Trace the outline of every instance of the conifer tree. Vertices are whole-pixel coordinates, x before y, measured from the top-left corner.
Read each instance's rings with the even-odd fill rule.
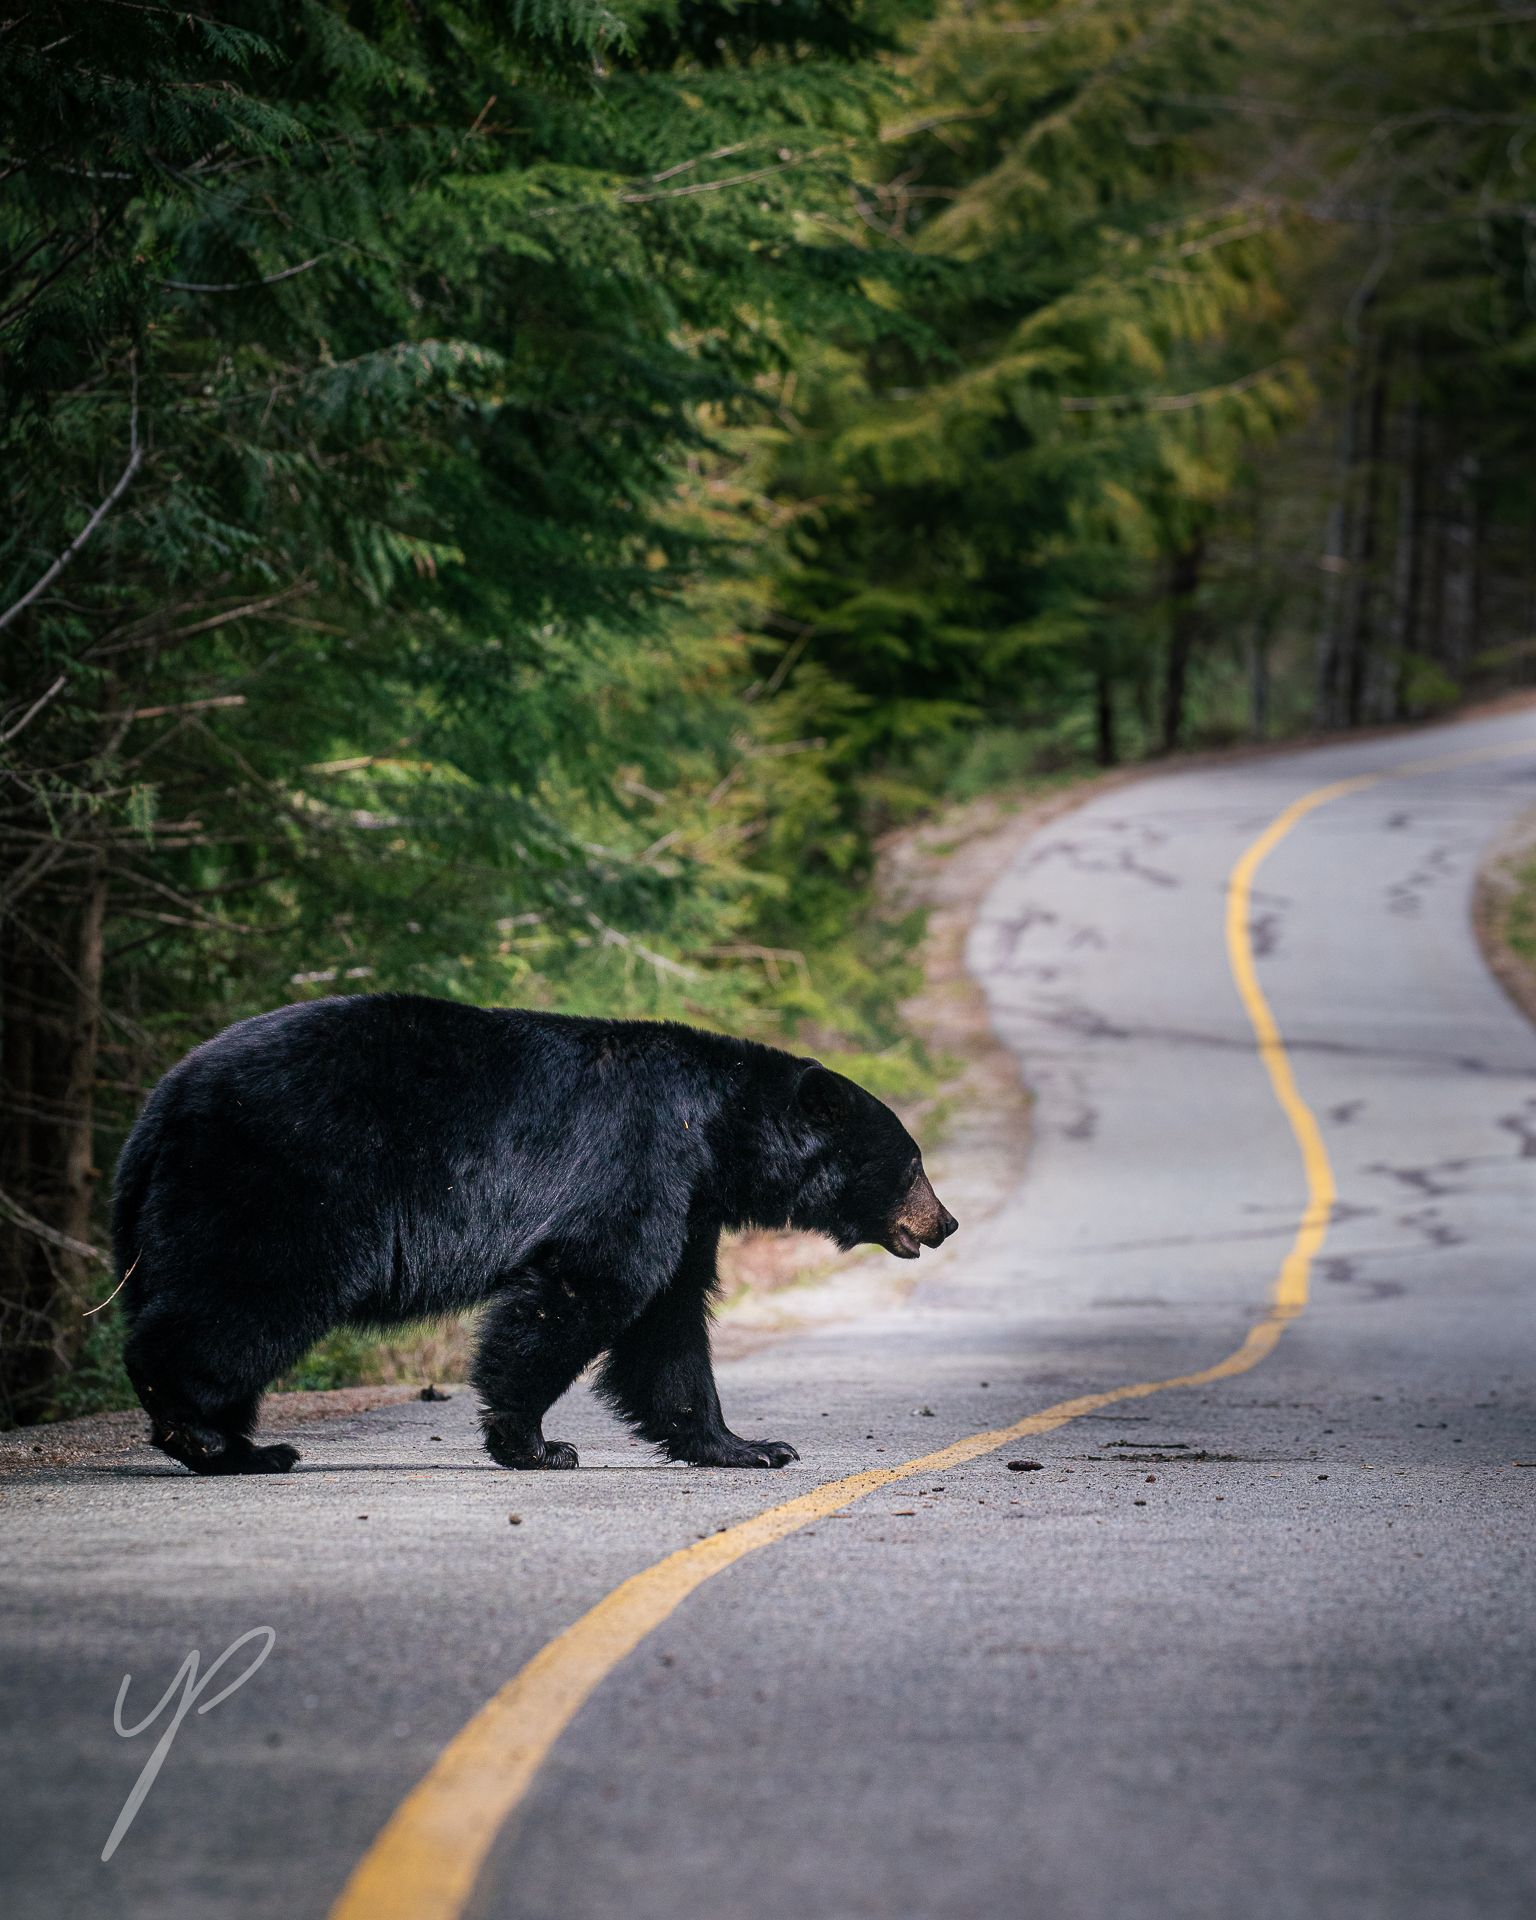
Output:
[[[892,337],[875,352],[838,342],[798,393],[803,432],[783,447],[780,485],[824,504],[784,590],[785,612],[817,633],[801,673],[825,672],[866,700],[859,726],[894,798],[917,747],[982,718],[1066,710],[1094,718],[1100,759],[1116,758],[1121,694],[1162,663],[1164,700],[1145,745],[1180,743],[1205,531],[1233,486],[1244,448],[1295,416],[1305,383],[1280,346],[1274,220],[1261,196],[1236,193],[1201,96],[1224,84],[1231,64],[1224,5],[1198,0],[1163,6],[1120,0],[1106,6],[952,6],[919,33],[906,69],[914,106],[884,130],[877,183],[854,211],[884,246],[910,250],[936,269],[920,309],[936,344],[926,353]]]
[[[1527,148],[1536,120],[1536,46],[1524,8],[1441,4],[1413,10],[1373,3],[1342,10],[1303,4],[1250,22],[1244,56],[1249,84],[1214,101],[1271,201],[1310,229],[1313,244],[1294,290],[1323,379],[1335,469],[1320,540],[1329,584],[1316,621],[1316,720],[1343,727],[1428,712],[1527,664],[1532,494],[1530,367],[1536,297],[1531,265],[1532,206]]]
[[[0,36],[0,400],[0,641],[0,1002],[5,1080],[0,1125],[0,1418],[36,1417],[75,1356],[101,1285],[104,1188],[137,1097],[188,1043],[241,1015],[308,994],[394,986],[472,997],[744,1017],[764,968],[739,950],[756,891],[721,827],[751,794],[772,803],[722,664],[736,643],[664,624],[688,583],[720,566],[718,530],[676,500],[680,462],[753,399],[755,378],[785,364],[788,321],[856,328],[870,306],[867,258],[801,227],[840,187],[850,142],[869,125],[868,79],[848,63],[868,37],[844,7],[634,9],[626,19],[580,0],[527,5],[232,0],[215,14],[50,0]],[[635,790],[703,806],[728,775],[730,805],[699,833],[656,829]]]

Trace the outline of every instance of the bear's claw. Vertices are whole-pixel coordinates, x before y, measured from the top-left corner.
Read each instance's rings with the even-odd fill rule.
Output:
[[[788,1443],[771,1441],[749,1442],[729,1433],[675,1453],[672,1457],[685,1460],[692,1465],[758,1469],[778,1469],[800,1458],[796,1449]]]

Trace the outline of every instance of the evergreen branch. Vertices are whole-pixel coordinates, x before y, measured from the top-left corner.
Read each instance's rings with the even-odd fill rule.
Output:
[[[1135,393],[1107,396],[1063,397],[1060,404],[1064,412],[1079,412],[1141,408],[1153,412],[1171,412],[1185,410],[1243,393],[1299,363],[1293,359],[1285,359],[1234,381],[1188,394],[1150,397]]]
[[[65,230],[63,224],[59,223],[50,228],[21,253],[14,256],[0,267],[0,275],[8,279],[13,277],[37,254],[55,242]],[[0,182],[13,173],[22,170],[24,163],[19,163],[16,167],[8,169],[5,174],[0,174]]]
[[[0,616],[0,632],[52,583],[87,542],[130,484],[141,462],[143,451],[138,438],[138,375],[135,354],[129,356],[132,373],[132,401],[130,415],[130,459],[116,485],[91,516],[86,525],[31,589]]]
[[[28,293],[0,312],[0,326],[13,321],[33,306],[52,283],[62,277],[83,254],[97,250],[106,231],[120,220],[129,203],[129,197],[125,196],[85,233],[71,248],[67,248],[56,266],[33,285]]]

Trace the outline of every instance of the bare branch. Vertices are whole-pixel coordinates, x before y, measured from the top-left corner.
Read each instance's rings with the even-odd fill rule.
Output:
[[[180,603],[139,620],[130,627],[126,638],[113,638],[113,633],[122,634],[122,628],[112,630],[102,643],[90,649],[83,657],[94,660],[135,647],[153,644],[169,645],[240,619],[261,617],[290,600],[307,595],[317,590],[317,582],[302,581],[262,600],[244,603],[184,627],[172,628],[167,624],[181,614],[208,603],[206,597]],[[321,624],[312,621],[303,623],[313,627]],[[337,627],[327,631],[343,631]]]
[[[772,697],[778,690],[816,632],[815,624],[807,624],[782,656],[772,675],[762,689],[761,697],[765,699]]]
[[[308,271],[329,256],[329,250],[290,269],[254,280],[237,283],[187,283],[163,279],[157,284],[169,290],[203,294],[248,290],[285,281]]]
[[[619,204],[641,204],[663,199],[703,194],[750,183],[787,171],[833,152],[843,150],[838,147],[824,147],[762,168],[712,181],[691,184],[681,187],[646,193],[626,193],[618,196]]]
[[[823,158],[828,154],[846,151],[851,142],[846,141],[792,155],[778,163],[720,179],[649,192],[630,192],[617,194],[615,202],[596,200],[575,204],[555,205],[534,210],[533,217],[544,218],[561,214],[587,212],[608,204],[635,205],[673,198],[694,196],[752,183]],[[691,160],[667,172],[672,173],[683,171],[697,163]],[[719,150],[722,155],[743,149],[738,147]],[[666,178],[665,173],[650,178]],[[767,144],[754,142],[741,145]]]
[[[782,978],[778,963],[785,960],[795,966],[802,985],[809,991],[811,984],[809,971],[802,953],[795,950],[771,948],[755,944],[744,943],[736,945],[710,947],[702,950],[707,957],[745,959],[754,959],[762,961],[772,986],[779,987]]]
[[[27,711],[17,723],[0,736],[0,745],[5,744],[22,731],[35,715],[54,698],[67,683],[67,675],[61,673],[53,684]]]
[[[706,799],[706,808],[716,806],[754,759],[776,757],[808,751],[822,751],[828,743],[824,737],[787,743],[778,743],[754,746],[738,743],[743,758],[721,780]],[[807,631],[802,641],[809,639],[812,628]]]
[[[635,953],[652,965],[658,975],[666,973],[690,982],[700,979],[697,970],[682,965],[655,951],[604,923],[595,913],[589,912],[585,916],[588,923],[601,935],[603,946],[616,946]]]
[[[90,1260],[110,1269],[112,1262],[110,1254],[88,1243],[72,1238],[45,1224],[0,1190],[0,1217],[45,1243],[81,1258]]]
[[[753,144],[766,145],[771,143],[766,140],[758,142],[742,142],[716,149],[709,153],[680,163],[648,177],[648,184],[654,185],[701,164],[725,158],[749,149]]]
[[[117,721],[130,722],[220,708],[240,707],[246,704],[246,695],[227,695],[184,703],[134,709],[125,712],[103,716],[104,721]]]
[[[990,116],[1001,103],[1000,95],[981,107],[927,115],[913,122],[892,124],[880,127],[879,138],[882,143],[893,143],[939,127],[961,121]]]
[[[142,450],[138,436],[138,379],[135,353],[129,357],[132,370],[132,399],[130,415],[130,457],[125,470],[112,490],[92,515],[83,529],[36,583],[0,617],[1,631],[56,579],[94,533],[131,482],[142,460]]]
[[[214,916],[180,916],[137,907],[119,907],[115,909],[115,917],[135,919],[162,925],[196,928],[206,931],[236,934],[244,936],[272,936],[284,930],[280,926],[259,927],[221,920]]]
[[[1201,239],[1188,241],[1175,248],[1176,257],[1188,257],[1211,250],[1230,242],[1254,236],[1265,232],[1271,225],[1269,214],[1265,214]]]

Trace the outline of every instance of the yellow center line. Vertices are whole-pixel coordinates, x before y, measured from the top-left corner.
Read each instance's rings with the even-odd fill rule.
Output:
[[[599,1684],[699,1586],[737,1561],[896,1481],[952,1469],[1029,1436],[1046,1433],[1108,1405],[1242,1375],[1273,1351],[1285,1327],[1307,1304],[1311,1265],[1324,1240],[1337,1193],[1333,1174],[1315,1117],[1301,1098],[1277,1024],[1257,980],[1249,928],[1252,886],[1260,863],[1303,817],[1330,800],[1388,780],[1531,752],[1536,743],[1528,740],[1407,764],[1321,787],[1290,804],[1242,855],[1229,876],[1225,930],[1230,967],[1278,1103],[1288,1119],[1301,1154],[1308,1200],[1272,1291],[1269,1311],[1227,1359],[1194,1374],[1118,1387],[1064,1401],[1001,1429],[980,1433],[905,1463],[863,1472],[820,1487],[689,1547],[632,1576],[538,1652],[458,1733],[387,1823],[333,1904],[328,1920],[458,1920],[498,1832],[524,1795],[555,1742]]]

